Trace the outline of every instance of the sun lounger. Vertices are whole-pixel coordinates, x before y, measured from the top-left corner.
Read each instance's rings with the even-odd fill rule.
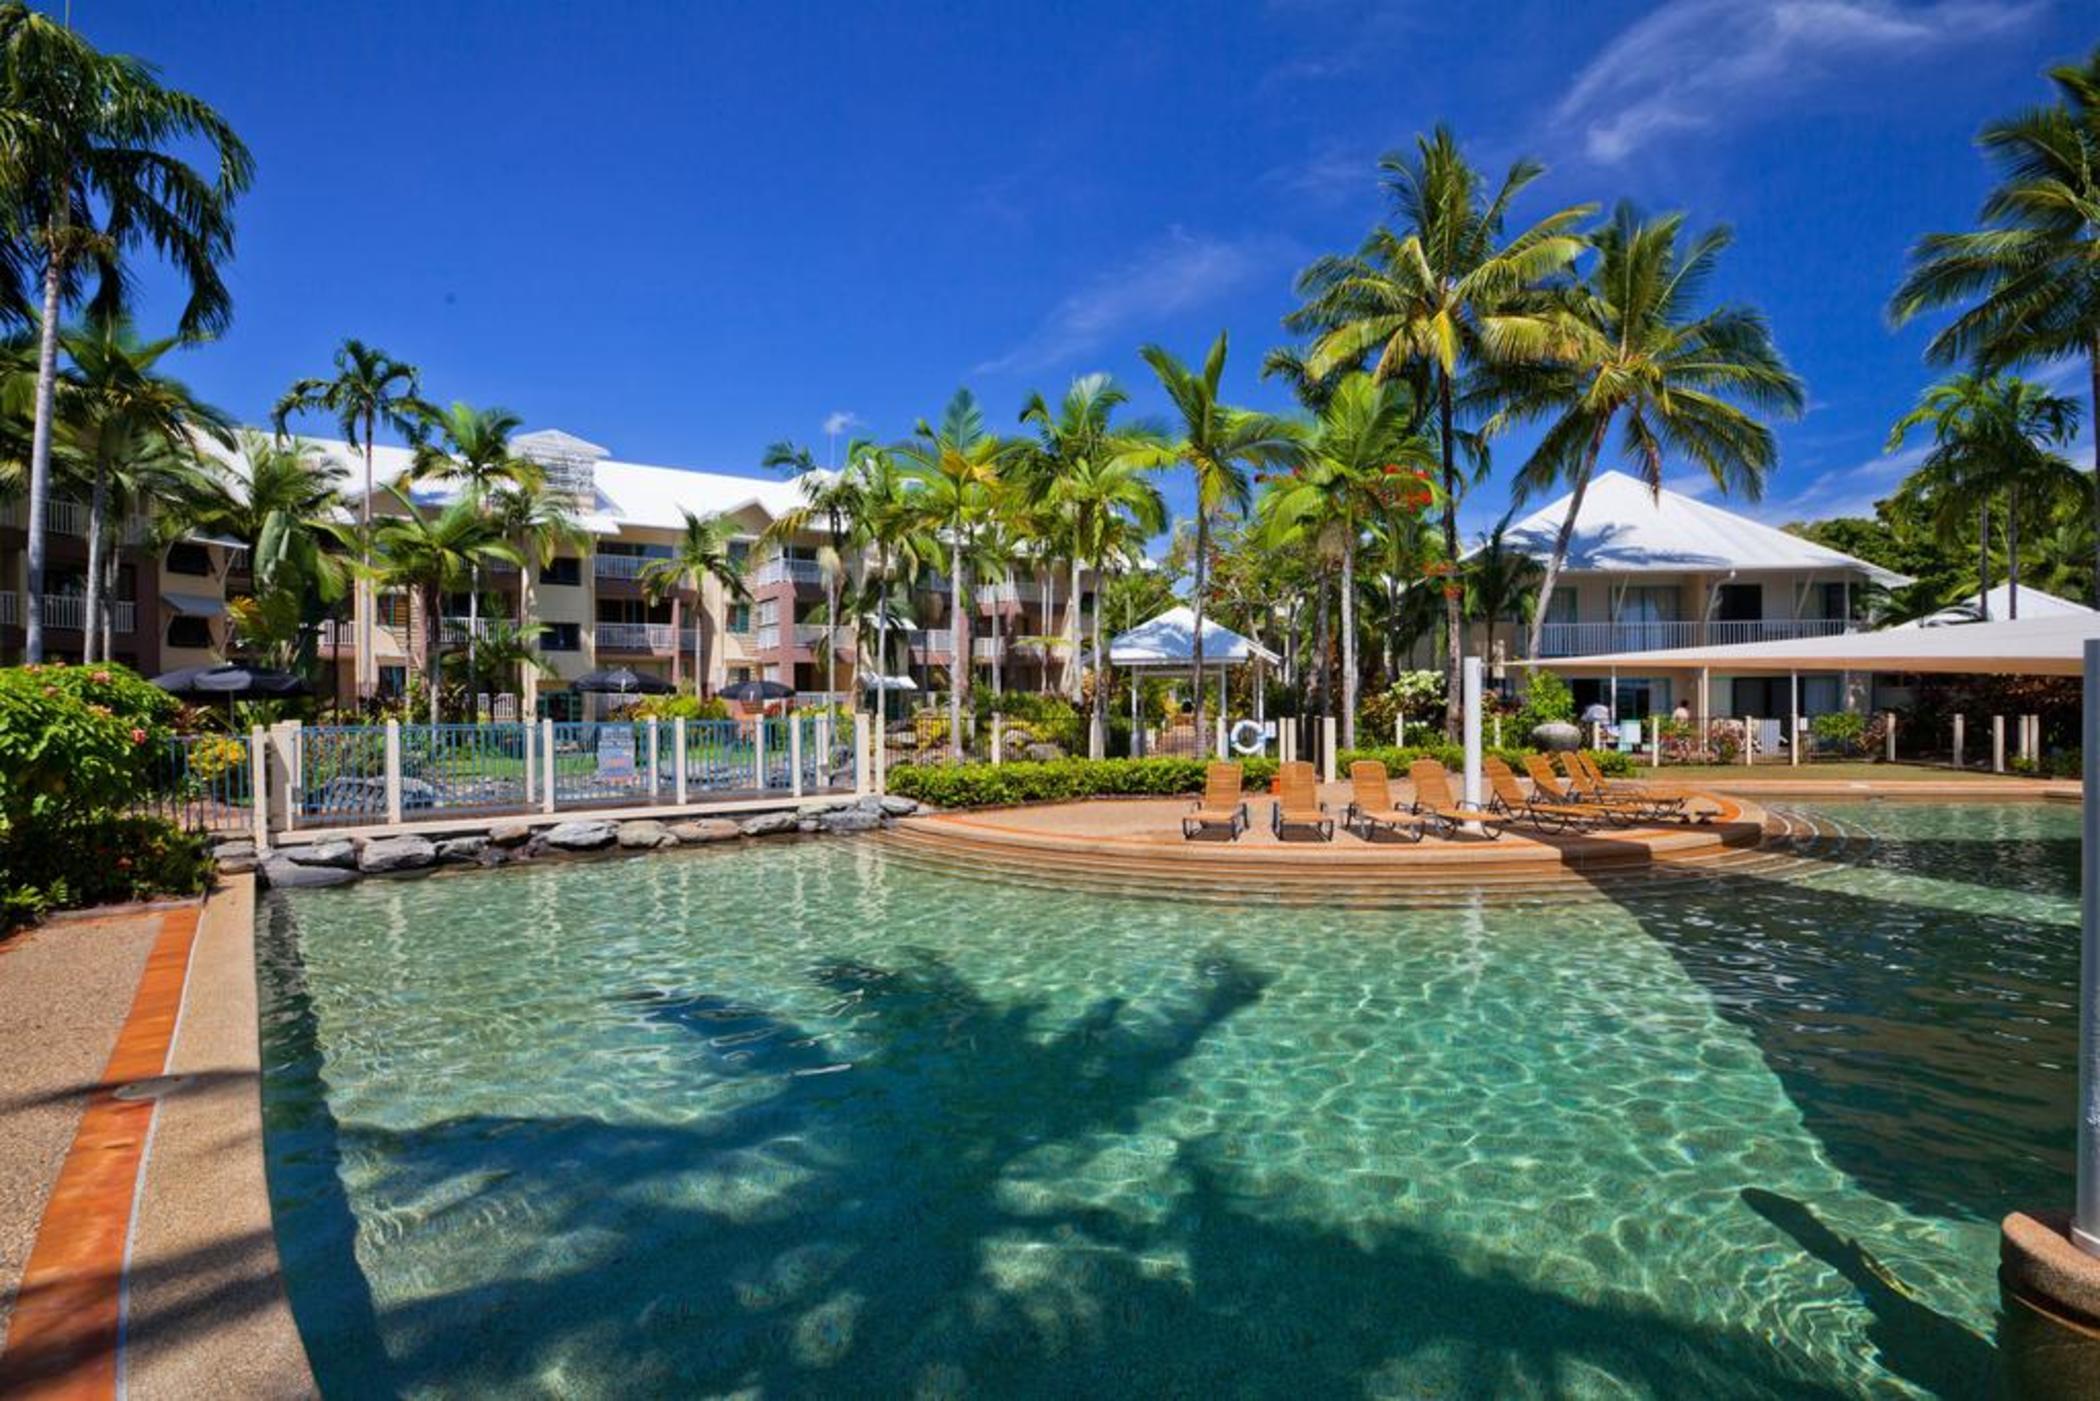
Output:
[[[1217,828],[1228,829],[1230,840],[1235,840],[1250,824],[1248,809],[1242,797],[1243,765],[1230,762],[1214,762],[1207,766],[1205,792],[1190,813],[1181,820],[1184,839],[1191,839]]]
[[[1280,840],[1287,830],[1310,830],[1322,841],[1332,839],[1334,823],[1317,794],[1317,780],[1314,767],[1310,762],[1291,761],[1280,764],[1277,779],[1277,796],[1272,811],[1272,830]]]
[[[1610,780],[1605,777],[1599,765],[1587,754],[1578,750],[1565,753],[1561,756],[1576,792],[1587,800],[1603,802],[1627,802],[1645,805],[1654,816],[1679,815],[1695,794],[1690,790],[1672,785],[1657,785],[1625,780]]]
[[[1561,778],[1542,754],[1526,754],[1523,759],[1526,773],[1533,783],[1534,793],[1553,803],[1587,805],[1608,811],[1614,821],[1629,823],[1647,820],[1655,811],[1650,804],[1636,800],[1600,797]]]
[[[1499,758],[1488,756],[1483,759],[1483,773],[1489,783],[1491,792],[1490,806],[1513,818],[1529,822],[1540,831],[1569,831],[1598,824],[1623,820],[1621,814],[1600,805],[1554,801],[1538,791],[1527,794],[1513,770]]]
[[[1382,761],[1354,761],[1349,768],[1353,799],[1345,808],[1343,826],[1368,842],[1381,833],[1419,842],[1425,833],[1425,819],[1401,809],[1391,792],[1388,772]]]
[[[1512,818],[1489,809],[1468,807],[1459,801],[1452,792],[1447,771],[1434,759],[1421,759],[1411,764],[1409,771],[1415,792],[1414,811],[1438,824],[1445,836],[1455,835],[1465,824],[1477,824],[1490,840],[1498,838]]]

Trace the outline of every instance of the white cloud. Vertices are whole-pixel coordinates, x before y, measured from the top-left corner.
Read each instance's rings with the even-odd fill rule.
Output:
[[[1557,108],[1557,121],[1580,128],[1585,153],[1600,164],[1617,162],[1659,136],[1717,125],[1723,116],[1760,110],[1832,73],[1878,59],[1906,58],[1972,44],[2023,25],[2041,9],[2043,0],[1943,0],[1921,5],[1900,5],[1888,0],[1671,0],[1621,32],[1579,75]]]
[[[1148,332],[1163,320],[1207,306],[1259,280],[1279,275],[1299,259],[1299,252],[1289,240],[1268,234],[1225,240],[1176,228],[1158,243],[1061,300],[1032,332],[1007,351],[974,367],[974,374],[1061,368],[1140,326]]]
[[[1767,520],[1781,523],[1838,516],[1871,516],[1875,502],[1887,496],[1902,479],[1921,464],[1931,448],[1930,443],[1916,444],[1846,468],[1824,471],[1810,479],[1806,486],[1788,496],[1768,498],[1758,514]]]
[[[826,436],[835,436],[843,434],[856,427],[863,426],[866,422],[861,416],[851,410],[835,410],[824,418],[823,427]]]

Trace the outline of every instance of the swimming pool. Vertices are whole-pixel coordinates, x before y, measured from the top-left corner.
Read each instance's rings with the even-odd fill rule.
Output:
[[[909,866],[867,841],[745,847],[270,896],[262,911],[266,1153],[286,1282],[320,1382],[331,1393],[910,1395],[1708,1395],[1973,1391],[1993,1368],[1995,1222],[2006,1208],[2069,1201],[2075,1037],[2077,810],[2066,805],[1827,805],[1822,810],[1867,839],[1784,880],[1740,876],[1668,891],[1617,890],[1563,907],[1241,911],[973,880]]]

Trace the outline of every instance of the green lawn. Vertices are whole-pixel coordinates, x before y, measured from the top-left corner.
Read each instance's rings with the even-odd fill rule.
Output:
[[[1754,766],[1706,764],[1666,765],[1658,768],[1642,765],[1639,770],[1641,777],[1662,780],[1675,778],[1702,779],[1719,782],[1731,779],[1799,779],[1807,781],[1961,781],[2018,775],[1994,775],[1987,769],[1967,768],[1958,770],[1936,765],[1855,761],[1808,763],[1796,767],[1781,763],[1762,762]]]

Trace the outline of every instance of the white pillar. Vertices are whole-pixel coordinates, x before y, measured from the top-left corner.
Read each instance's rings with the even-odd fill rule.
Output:
[[[1462,664],[1463,737],[1464,751],[1463,800],[1468,807],[1478,807],[1481,802],[1482,780],[1482,743],[1481,718],[1482,662],[1478,656],[1466,656]]]
[[[399,826],[403,819],[400,726],[398,721],[390,719],[385,722],[384,735],[384,768],[386,819],[389,826]]]
[[[542,777],[542,811],[552,813],[556,810],[557,772],[554,722],[549,718],[541,721],[539,726],[543,752]]]
[[[1088,754],[1090,759],[1098,760],[1105,757],[1106,733],[1101,716],[1090,709],[1088,717]]]
[[[816,771],[819,787],[831,787],[832,726],[833,722],[832,712],[828,706],[817,714],[812,724],[812,735],[818,756]]]
[[[649,801],[652,805],[658,801],[660,775],[658,754],[660,731],[660,720],[652,715],[646,722],[646,736],[649,752],[646,769],[649,797]]]
[[[263,728],[257,725],[251,728],[249,743],[252,836],[258,855],[269,851],[270,811],[269,793],[271,786],[268,759],[269,749]]]
[[[536,740],[535,725],[528,719],[521,724],[521,730],[524,772],[524,805],[529,808],[535,801],[537,794],[538,747]]]
[[[674,747],[673,766],[675,802],[681,806],[688,804],[687,718],[682,716],[673,718],[672,731]]]
[[[2100,1256],[2100,639],[2087,639],[2084,649],[2082,840],[2081,850],[2082,934],[2079,992],[2079,1099],[2075,1206],[2071,1234],[2074,1244],[2090,1255]]]
[[[1394,742],[1395,748],[1405,748],[1405,727],[1406,723],[1404,712],[1396,711],[1394,726]]]
[[[1798,767],[1801,744],[1801,722],[1799,698],[1799,681],[1798,670],[1790,672],[1790,708],[1789,757],[1791,765]]]
[[[1322,719],[1322,771],[1324,782],[1335,783],[1338,777],[1338,752],[1337,737],[1338,723],[1336,717],[1328,716]]]
[[[298,806],[292,799],[302,770],[303,735],[301,723],[295,720],[281,722],[264,732],[265,755],[263,768],[256,772],[269,780],[266,787],[267,821],[273,830],[291,831],[297,828]]]
[[[1757,716],[1745,716],[1744,724],[1743,761],[1746,767],[1754,765],[1754,754],[1757,736]]]
[[[787,717],[788,750],[790,777],[790,791],[792,796],[799,799],[804,792],[803,764],[802,725],[799,718],[791,714]]]
[[[766,787],[767,772],[766,755],[765,714],[762,706],[754,722],[754,776],[756,789],[763,792]],[[960,745],[960,736],[950,736],[951,742]]]
[[[854,712],[854,789],[856,796],[866,796],[872,791],[884,791],[880,786],[883,770],[880,765],[879,739],[874,751],[874,761],[871,765],[871,732],[879,738],[883,728],[878,724],[871,724],[868,716],[862,712]]]
[[[1003,764],[1003,716],[995,712],[991,718],[990,759],[995,766]]]
[[[1894,711],[1886,712],[1887,723],[1885,735],[1885,760],[1892,763],[1896,761],[1897,749],[1897,733],[1898,717]]]
[[[2005,747],[2004,716],[1995,714],[1992,718],[1992,772],[2003,773],[2005,769]]]
[[[1957,713],[1952,717],[1952,765],[1958,769],[1963,767],[1963,758],[1965,734],[1965,720],[1963,714]]]
[[[1224,715],[1220,713],[1216,718],[1215,727],[1215,752],[1218,759],[1223,760],[1228,757],[1227,723]]]

